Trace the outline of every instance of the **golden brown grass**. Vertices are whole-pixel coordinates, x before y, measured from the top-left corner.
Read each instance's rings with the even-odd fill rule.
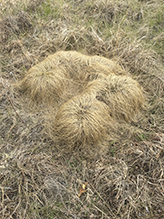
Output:
[[[58,111],[53,123],[55,132],[58,137],[64,142],[68,143],[70,145],[75,146],[76,144],[81,145],[88,144],[90,145],[94,143],[100,142],[107,134],[110,128],[114,123],[108,112],[108,108],[107,108],[106,104],[100,102],[90,95],[86,94],[81,94],[71,99],[61,106]]]
[[[63,93],[66,100],[74,95],[83,91],[88,82],[94,80],[98,78],[102,78],[112,73],[119,74],[122,70],[122,74],[124,72],[121,68],[116,62],[102,57],[96,56],[87,56],[75,51],[61,51],[49,56],[44,60],[31,68],[27,73],[24,79],[17,84],[18,88],[24,93],[28,94],[30,100],[37,104],[47,103],[52,104],[55,100],[59,101]],[[69,95],[65,94],[69,93]],[[72,95],[71,91],[72,89]]]
[[[143,92],[138,82],[127,76],[117,76],[112,74],[102,79],[98,79],[93,81],[89,83],[87,89],[86,87],[86,92],[94,94],[97,99],[107,104],[110,115],[115,118],[119,121],[122,120],[129,121],[134,120],[135,116],[140,110],[144,105],[145,100],[144,97]]]
[[[61,219],[76,218],[127,219],[134,218],[159,219],[164,218],[164,201],[163,197],[164,179],[164,121],[163,117],[164,101],[164,74],[163,59],[164,55],[163,26],[163,0],[155,1],[138,1],[102,0],[98,1],[88,0],[65,1],[53,0],[1,0],[0,7],[0,75],[4,80],[6,86],[0,86],[2,91],[0,95],[0,204],[0,218],[6,219],[25,218],[32,218],[41,219],[48,218]],[[69,94],[64,91],[60,100],[53,105],[52,111],[48,108],[48,117],[45,112],[48,107],[43,107],[43,111],[32,111],[27,108],[26,102],[30,100],[30,96],[22,95],[15,90],[11,90],[11,84],[20,80],[31,67],[60,50],[65,51],[74,50],[87,54],[100,57],[117,60],[120,65],[131,77],[139,82],[146,92],[146,97],[150,107],[143,111],[142,118],[136,122],[116,121],[118,125],[115,130],[116,138],[111,140],[112,130],[98,143],[84,145],[82,149],[74,150],[68,154],[68,144],[60,145],[55,135],[53,123],[58,109],[73,97],[83,93],[87,85],[97,79],[101,80],[108,76],[108,68],[103,61],[90,62],[88,66],[84,61],[81,68],[68,60],[69,56],[66,60],[70,87]],[[79,188],[87,181],[87,191],[78,198]],[[46,134],[44,128],[47,124],[52,133]],[[100,73],[102,66],[107,67],[106,74]],[[73,74],[79,72],[87,72],[83,70],[88,68],[88,74]],[[125,74],[118,71],[111,74],[118,75]],[[81,83],[81,78],[86,78],[87,83]],[[96,65],[101,65],[97,71],[93,70]],[[107,94],[103,100],[109,102]],[[133,96],[130,92],[129,98],[133,100]],[[99,99],[99,103],[104,105],[103,101]],[[104,152],[98,153],[102,147]],[[65,153],[61,151],[63,145]]]
[[[68,82],[65,77],[65,71],[61,69],[57,69],[47,70],[43,69],[41,65],[39,64],[35,66],[34,66],[20,83],[18,83],[18,87],[21,91],[22,92],[28,95],[30,101],[32,101],[36,103],[37,104],[49,103],[49,104],[59,100],[60,97],[64,91],[66,86]]]
[[[78,144],[82,147],[86,144],[90,145],[99,142],[104,139],[108,129],[114,129],[115,124],[114,120],[127,122],[135,120],[135,116],[143,106],[144,102],[144,96],[138,82],[125,75],[120,75],[125,73],[117,63],[109,59],[97,56],[87,56],[75,51],[61,51],[49,56],[43,61],[32,67],[27,73],[25,77],[18,85],[19,89],[24,93],[28,94],[29,100],[41,106],[45,105],[54,108],[48,112],[52,118],[46,117],[46,126],[49,127],[49,134],[54,135],[67,144],[73,147]],[[58,111],[56,117],[54,112]],[[108,133],[108,138],[110,135],[110,130]]]

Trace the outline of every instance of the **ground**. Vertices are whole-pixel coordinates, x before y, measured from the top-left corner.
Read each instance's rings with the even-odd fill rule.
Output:
[[[164,24],[164,5],[163,0],[131,0],[127,1],[123,0],[64,0],[1,0],[0,7],[0,87],[1,91],[0,96],[0,218],[24,218],[31,219],[58,218],[95,219],[120,218],[164,218],[164,34],[163,30]],[[146,99],[146,105],[137,121],[126,125],[121,123],[119,131],[120,139],[106,142],[107,148],[103,154],[88,155],[82,150],[77,150],[73,153],[64,153],[53,139],[46,133],[44,111],[30,110],[27,106],[28,98],[14,89],[14,84],[23,78],[29,69],[49,55],[60,50],[75,50],[88,55],[98,55],[116,60],[131,77],[139,82],[143,88]],[[79,191],[84,191],[80,196]]]

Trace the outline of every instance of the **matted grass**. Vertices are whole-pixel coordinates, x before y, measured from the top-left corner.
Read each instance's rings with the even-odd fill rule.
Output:
[[[143,108],[145,102],[143,93],[141,89],[139,84],[134,80],[127,76],[120,76],[112,75],[112,74],[102,79],[95,80],[92,82],[90,82],[86,88],[86,92],[90,93],[95,96],[96,99],[105,103],[108,107],[109,114],[114,118],[120,121],[122,120],[129,121],[134,119],[136,114]]]
[[[103,57],[95,56],[87,56],[75,51],[61,51],[49,56],[44,60],[31,68],[30,68],[25,77],[21,81],[17,83],[15,87],[19,89],[21,93],[24,93],[28,95],[30,102],[31,100],[34,104],[41,105],[45,103],[51,105],[55,102],[59,102],[63,94],[69,93],[69,97],[64,100],[68,100],[70,96],[72,90],[72,96],[79,93],[84,91],[86,86],[88,82],[98,78],[102,78],[109,75],[113,73],[116,74],[126,73],[121,68],[118,63]]]
[[[78,144],[78,145],[82,144],[82,148],[85,143],[90,144],[96,143],[102,140],[109,131],[110,127],[114,126],[113,121],[108,112],[108,109],[106,105],[100,102],[90,95],[86,94],[81,94],[71,99],[65,103],[60,107],[54,120],[54,128],[57,134],[60,139],[67,144],[71,144],[73,145]]]
[[[57,135],[60,140],[67,145],[72,145],[72,150],[75,149],[75,145],[81,148],[86,144],[88,146],[100,142],[106,138],[107,132],[110,133],[110,129],[114,130],[115,122],[114,120],[120,121],[135,121],[134,119],[136,115],[144,105],[144,98],[143,93],[137,81],[134,80],[127,76],[118,75],[122,73],[126,74],[117,63],[109,59],[97,56],[87,56],[75,51],[61,51],[49,56],[43,61],[32,67],[27,73],[24,79],[15,86],[22,92],[28,95],[29,102],[32,102],[42,107],[42,110],[46,109],[50,106],[54,108],[48,114],[48,118],[51,114],[49,129],[56,130],[53,135]],[[48,122],[45,115],[45,123],[47,127]],[[71,92],[73,98],[69,100]],[[51,124],[51,123],[54,118],[55,122]],[[54,106],[54,101],[57,104]]]
[[[0,90],[0,183],[0,218],[33,218],[37,219],[52,218],[97,218],[107,219],[112,218],[122,219],[139,218],[155,219],[164,217],[164,201],[163,197],[164,177],[164,121],[163,117],[164,107],[163,27],[163,0],[155,1],[145,1],[131,0],[127,1],[113,0],[104,1],[82,0],[75,1],[71,0],[45,0],[41,1],[17,0],[2,0],[0,4]],[[86,148],[68,153],[61,153],[59,142],[45,134],[45,115],[49,114],[50,119],[53,123],[56,113],[52,119],[48,109],[30,112],[26,107],[29,99],[12,89],[11,84],[24,78],[28,70],[49,56],[61,50],[66,51],[75,50],[86,55],[105,57],[119,64],[124,71],[128,72],[128,76],[138,82],[144,89],[148,105],[137,122],[133,121],[127,124],[121,121],[117,123],[119,138],[107,139],[102,143],[97,143],[99,149],[107,149],[98,154],[93,143],[90,151]],[[59,107],[75,95],[80,95],[77,91],[73,93],[75,86],[68,95],[64,94]],[[85,192],[79,197],[79,190],[85,182],[88,182]],[[88,81],[97,80],[99,75],[90,75]],[[125,74],[118,70],[117,76]],[[105,76],[101,75],[99,80]],[[105,65],[104,61],[100,65]]]

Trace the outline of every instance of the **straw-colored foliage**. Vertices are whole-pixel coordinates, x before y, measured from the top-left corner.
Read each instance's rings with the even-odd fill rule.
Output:
[[[65,0],[0,0],[0,219],[7,219],[25,218],[30,219],[58,218],[65,219],[72,218],[87,219],[91,218],[112,219],[164,219],[164,61],[164,0],[157,0]],[[143,98],[142,89],[139,84],[143,87],[147,107],[138,114],[142,104]],[[78,197],[79,189],[87,184],[82,195]],[[12,85],[17,82],[19,89],[12,89]]]
[[[64,142],[66,142],[72,145],[90,143],[90,144],[101,141],[107,133],[107,130],[115,127],[116,121],[133,121],[137,113],[143,105],[144,99],[143,94],[138,82],[125,75],[125,73],[117,63],[109,59],[97,56],[87,56],[75,51],[61,51],[49,56],[43,61],[30,69],[24,79],[20,82],[19,87],[22,91],[28,94],[32,102],[36,103],[42,107],[44,103],[52,107],[55,114],[51,111],[54,116],[46,122],[48,127],[52,127],[52,133]]]
[[[70,144],[78,144],[89,143],[89,144],[101,141],[105,136],[107,132],[112,125],[113,121],[108,112],[108,108],[107,108],[106,104],[100,102],[90,95],[84,94],[75,97],[71,99],[64,104],[60,107],[55,118],[54,125],[57,134],[59,138],[66,142]]]
[[[22,92],[28,94],[30,98],[33,102],[38,104],[45,103],[52,103],[53,100],[58,100],[64,91],[68,83],[65,76],[66,72],[62,69],[51,69],[53,70],[47,69],[46,71],[46,68],[39,64],[30,69],[30,70],[26,76],[21,82],[18,86]]]
[[[126,76],[117,76],[112,74],[100,80],[98,79],[93,81],[89,83],[87,89],[86,87],[86,92],[87,92],[94,95],[98,100],[103,102],[107,104],[109,111],[110,115],[115,118],[119,120],[123,120],[128,121],[133,120],[135,115],[144,105],[144,98],[143,93],[138,82]]]
[[[87,56],[75,51],[61,51],[49,56],[44,60],[31,68],[27,73],[25,77],[18,85],[21,91],[27,93],[30,97],[31,100],[35,103],[40,104],[45,102],[51,104],[55,100],[59,101],[62,95],[65,91],[69,93],[72,89],[72,86],[74,91],[64,100],[66,100],[84,90],[88,82],[94,80],[98,78],[103,78],[113,73],[117,74],[121,73],[123,74],[124,72],[121,68],[115,61],[109,60],[105,58],[97,56]]]

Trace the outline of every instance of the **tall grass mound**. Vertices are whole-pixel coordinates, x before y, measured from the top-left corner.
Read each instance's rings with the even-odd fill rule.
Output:
[[[62,69],[51,69],[53,70],[47,69],[46,71],[46,68],[39,64],[30,69],[30,70],[26,76],[21,82],[22,83],[18,84],[20,90],[24,93],[28,95],[31,103],[41,104],[42,103],[49,103],[49,104],[56,100],[57,101],[63,93],[67,86],[68,81],[66,79],[66,72]]]
[[[87,56],[75,51],[59,51],[52,55],[50,55],[44,60],[31,68],[27,73],[24,79],[17,85],[22,92],[27,94],[32,102],[38,104],[47,103],[51,104],[55,100],[59,101],[63,94],[69,93],[65,100],[67,100],[85,89],[85,87],[89,81],[92,81],[98,78],[104,78],[112,73],[117,74],[125,73],[121,68],[116,62],[103,57],[95,56]],[[70,93],[72,89],[72,95]]]
[[[92,96],[87,94],[81,94],[71,99],[62,105],[59,109],[55,118],[54,122],[55,132],[58,137],[64,142],[69,143],[69,145],[73,145],[90,144],[100,142],[107,134],[110,128],[110,127],[114,126],[114,123],[108,112],[108,108],[106,104],[101,102],[97,100]]]
[[[69,72],[71,78],[75,80],[86,80],[88,76],[89,75],[97,72],[102,73],[106,75],[109,75],[110,73],[119,74],[126,74],[116,61],[111,60],[103,57],[97,56],[91,56],[85,55],[76,51],[60,51],[48,57],[53,60],[58,66],[65,66]],[[68,68],[70,67],[71,69]]]
[[[105,103],[108,107],[109,112],[112,117],[118,120],[132,121],[140,110],[144,107],[144,96],[140,86],[138,82],[127,76],[117,76],[112,74],[102,79],[98,79],[93,81],[89,83],[86,89],[87,92],[95,96],[96,99]]]
[[[25,77],[18,85],[19,88],[22,92],[27,94],[31,102],[41,106],[49,104],[48,105],[53,109],[50,114],[52,114],[50,121],[47,116],[47,122],[50,132],[59,139],[73,146],[78,145],[92,144],[100,142],[106,135],[110,136],[109,130],[115,127],[115,124],[119,121],[134,121],[137,114],[144,105],[144,97],[139,84],[128,76],[126,74],[117,63],[109,59],[97,56],[87,56],[75,51],[59,51],[54,54],[49,56],[43,61],[32,67],[27,73]]]

